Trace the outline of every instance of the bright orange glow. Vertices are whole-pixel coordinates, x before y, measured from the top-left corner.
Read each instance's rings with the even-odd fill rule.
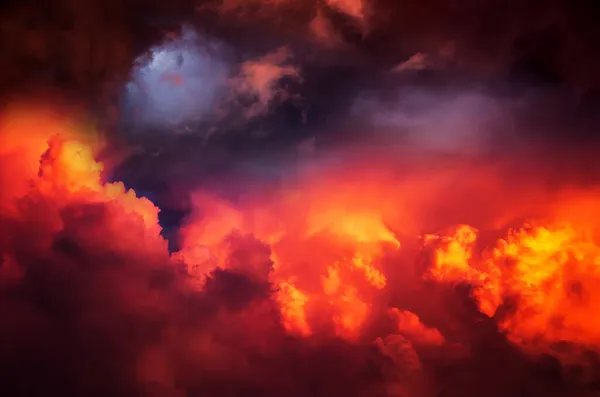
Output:
[[[19,109],[4,114],[0,139],[0,161],[7,167],[0,167],[10,173],[9,178],[0,178],[0,187],[7,188],[8,194],[0,196],[0,203],[13,213],[17,209],[11,209],[12,202],[32,189],[36,190],[48,200],[61,207],[75,202],[92,204],[97,203],[109,204],[108,208],[107,223],[122,237],[118,240],[124,249],[146,249],[152,252],[166,250],[166,242],[160,236],[161,229],[158,223],[158,208],[147,199],[137,197],[133,190],[127,190],[122,183],[105,183],[102,179],[104,165],[95,159],[97,151],[101,144],[96,135],[78,136],[76,126],[50,112],[38,111],[27,109]],[[22,185],[12,184],[18,178]],[[128,234],[123,234],[122,230],[128,230]]]
[[[64,190],[65,193],[74,193],[80,191],[98,192],[102,189],[101,180],[101,174],[103,170],[103,165],[95,161],[93,152],[89,147],[84,144],[74,140],[69,140],[58,135],[51,138],[48,142],[49,148],[43,156],[40,165],[39,175],[42,181],[41,185],[43,189],[57,189]]]
[[[520,343],[530,342],[540,337],[549,342],[570,341],[582,344],[589,344],[595,347],[600,346],[600,321],[590,314],[600,311],[600,295],[597,288],[600,281],[600,247],[594,242],[581,235],[569,226],[556,225],[551,227],[534,226],[513,231],[506,240],[502,240],[494,251],[492,260],[499,266],[502,261],[514,264],[507,273],[504,283],[505,295],[517,294],[519,298],[519,310],[500,324],[502,328],[509,330],[511,340]]]
[[[600,311],[600,295],[597,291],[600,284],[600,248],[595,241],[564,223],[551,223],[551,226],[527,225],[521,228],[510,230],[507,237],[499,240],[494,248],[485,252],[481,257],[473,258],[470,253],[474,238],[465,239],[460,228],[455,236],[440,237],[446,243],[436,248],[434,261],[429,276],[441,281],[465,281],[474,285],[473,294],[482,312],[491,317],[495,315],[502,304],[510,299],[515,300],[515,308],[499,318],[499,328],[507,332],[509,340],[526,348],[535,350],[550,348],[553,343],[567,341],[595,348],[600,347],[600,321],[589,314]]]
[[[472,256],[473,246],[476,240],[477,230],[467,225],[460,225],[456,230],[455,234],[451,236],[446,236],[428,235],[424,236],[425,243],[429,244],[441,242],[442,246],[435,251],[435,259],[430,270],[432,277],[448,280],[462,280],[465,278],[469,281],[478,281],[480,277],[476,270],[469,267],[469,262]]]
[[[373,205],[362,205],[374,198],[363,195],[350,195],[355,187],[345,183],[339,186],[339,194],[327,196],[320,188],[331,189],[331,185],[282,191],[280,195],[258,203],[250,203],[237,209],[227,203],[201,195],[195,198],[203,217],[193,218],[183,231],[184,247],[177,255],[189,267],[202,268],[205,273],[217,266],[226,268],[227,246],[223,239],[234,230],[251,234],[270,245],[274,268],[270,275],[270,281],[279,286],[277,294],[284,326],[290,331],[304,336],[331,328],[338,337],[353,340],[360,337],[362,328],[369,317],[370,309],[380,290],[386,287],[387,280],[378,263],[386,250],[397,250],[401,245],[383,221],[384,214]],[[207,251],[215,258],[216,262],[206,262],[205,257]],[[198,246],[205,247],[206,251],[199,250]]]
[[[7,205],[10,200],[22,195],[29,189],[29,185],[32,179],[36,178],[39,171],[41,155],[48,149],[48,140],[54,136],[60,136],[66,139],[76,138],[91,148],[100,148],[100,142],[97,135],[89,134],[82,136],[74,124],[64,117],[55,112],[45,109],[32,109],[25,107],[13,106],[3,110],[0,116],[0,205]]]
[[[182,230],[183,249],[171,257],[172,263],[185,264],[193,288],[202,289],[209,273],[219,267],[235,271],[250,271],[252,276],[271,283],[284,330],[301,338],[328,333],[348,341],[361,340],[378,306],[394,320],[395,332],[412,346],[442,346],[447,340],[436,327],[425,325],[415,312],[389,307],[388,297],[406,275],[397,258],[410,243],[417,245],[416,230],[434,224],[430,218],[445,218],[443,223],[457,225],[448,232],[422,235],[422,251],[431,254],[429,264],[422,277],[429,283],[466,283],[472,285],[471,294],[480,312],[493,319],[509,341],[529,352],[550,352],[559,341],[600,351],[600,320],[594,314],[600,312],[600,229],[598,225],[600,195],[595,190],[563,191],[538,205],[540,194],[516,204],[491,202],[489,213],[469,225],[449,221],[470,215],[471,208],[460,201],[471,197],[441,195],[455,187],[456,174],[443,172],[433,173],[429,179],[412,175],[400,180],[370,170],[362,173],[338,171],[305,178],[256,198],[233,203],[204,194],[194,196],[195,211]],[[93,207],[102,204],[100,213],[109,233],[120,236],[112,247],[138,252],[159,252],[167,259],[166,242],[160,236],[157,207],[120,183],[103,182],[104,165],[97,161],[96,145],[77,138],[67,127],[47,117],[48,130],[19,138],[19,132],[31,127],[23,117],[4,125],[0,155],[1,164],[15,166],[13,173],[3,171],[1,185],[5,189],[0,202],[9,215],[18,216],[18,208],[9,204],[30,191],[60,212],[76,204]],[[232,234],[258,240],[265,252],[244,260],[232,259]],[[16,283],[23,274],[12,256],[3,253],[0,283]],[[505,224],[536,208],[538,216],[511,228]],[[441,196],[444,206],[454,202],[457,211],[428,211]],[[499,190],[485,173],[486,178],[474,179],[474,186],[483,180],[494,196]],[[50,220],[58,232],[64,227],[60,215]],[[102,236],[93,236],[88,243],[102,245]],[[269,255],[274,268],[261,267]],[[19,186],[12,185],[13,178],[27,180]],[[463,191],[476,191],[467,181]]]
[[[119,206],[128,216],[139,216],[148,229],[154,228],[156,233],[160,233],[158,225],[158,209],[148,200],[144,198],[138,198],[133,190],[126,190],[123,183],[103,183],[101,179],[103,164],[95,161],[92,149],[88,146],[78,141],[65,139],[59,136],[55,136],[49,140],[49,146],[40,163],[39,180],[39,188],[47,194],[54,194],[62,198],[81,198],[91,202],[112,202]]]
[[[283,325],[287,330],[298,333],[304,336],[311,334],[311,330],[306,318],[305,310],[305,306],[308,301],[308,297],[301,292],[291,283],[286,282],[282,282],[278,285],[280,289],[277,295],[277,299],[280,305]]]

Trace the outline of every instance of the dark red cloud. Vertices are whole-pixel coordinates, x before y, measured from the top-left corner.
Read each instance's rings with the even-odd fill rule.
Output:
[[[507,2],[366,2],[361,11],[327,2],[273,2],[187,2],[89,2],[12,3],[1,15],[0,83],[6,98],[61,98],[104,126],[118,126],[120,99],[135,60],[153,46],[176,37],[183,23],[229,47],[226,61],[251,83],[235,110],[237,117],[265,104],[263,92],[284,94],[258,108],[260,116],[240,125],[238,117],[225,118],[215,125],[193,124],[191,133],[176,137],[167,128],[134,138],[113,127],[109,146],[96,145],[95,137],[63,123],[74,116],[21,112],[18,122],[0,125],[0,390],[2,396],[252,396],[504,396],[509,395],[590,396],[598,390],[598,359],[592,348],[579,362],[565,364],[556,353],[528,355],[498,330],[498,318],[515,309],[508,300],[495,318],[483,315],[473,301],[471,286],[452,286],[423,280],[422,273],[431,266],[433,252],[423,250],[416,235],[463,221],[489,225],[505,215],[521,219],[540,209],[542,200],[553,200],[562,187],[594,184],[596,172],[592,156],[548,143],[547,136],[567,131],[570,136],[595,128],[593,94],[598,85],[594,13],[569,3]],[[347,204],[370,190],[369,177],[386,186],[360,203],[393,214],[386,225],[402,243],[402,250],[382,252],[379,265],[389,278],[384,289],[358,297],[340,292],[333,273],[357,287],[367,283],[356,269],[328,273],[313,256],[343,257],[353,249],[326,232],[304,239],[293,233],[277,245],[267,231],[282,222],[302,229],[312,178],[322,172],[334,180],[316,178],[328,193],[312,197],[314,207],[327,209],[332,196]],[[275,205],[230,226],[217,211],[194,212],[188,223],[214,216],[231,228],[208,228],[203,237],[219,248],[205,264],[170,254],[159,220],[159,206],[119,184],[105,184],[109,176],[121,178],[181,210],[197,185],[232,198],[232,209],[248,216],[244,205],[256,201]],[[526,135],[528,142],[543,142],[536,151],[492,139],[468,161],[454,151],[442,160],[420,146],[397,151],[399,139],[380,138],[379,144],[360,145],[383,130],[371,120],[409,113],[410,123],[442,116],[418,138],[426,140],[443,126],[448,135],[460,127],[475,132],[474,119],[485,118],[493,139]],[[299,335],[287,329],[281,309],[282,282],[272,279],[280,250],[301,280],[286,280],[320,296],[311,318],[312,335]],[[280,212],[278,194],[290,186],[289,175],[299,171],[291,159],[309,162],[309,176],[289,212]],[[337,334],[336,321],[365,301],[368,308],[363,329],[355,339]],[[292,81],[266,78],[251,71],[275,51],[290,55],[283,67]],[[475,115],[454,102],[480,85],[489,87]],[[366,97],[372,106],[367,115],[355,112],[358,97]],[[130,158],[119,168],[110,167],[124,155],[114,148],[118,143]],[[92,160],[100,156],[107,161],[103,173]],[[333,200],[332,220],[345,208]],[[394,133],[405,130],[407,124],[386,125]],[[414,91],[427,93],[425,102],[415,101]],[[552,347],[570,352],[572,342]],[[461,124],[447,115],[469,116]],[[488,99],[502,110],[488,112]],[[528,92],[510,97],[515,86]],[[405,186],[398,196],[387,187]],[[208,141],[203,133],[221,131]],[[408,179],[387,177],[397,171]],[[386,167],[400,162],[399,171]],[[347,192],[342,182],[354,182]],[[265,212],[269,223],[259,223]]]

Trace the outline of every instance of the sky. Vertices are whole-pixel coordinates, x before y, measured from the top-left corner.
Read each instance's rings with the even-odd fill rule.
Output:
[[[532,395],[596,397],[599,383],[600,326],[591,314],[600,310],[597,225],[600,71],[598,12],[591,1],[535,0],[420,0],[81,0],[7,1],[0,10],[0,316],[0,350],[0,396],[174,397],[269,396],[428,397]]]

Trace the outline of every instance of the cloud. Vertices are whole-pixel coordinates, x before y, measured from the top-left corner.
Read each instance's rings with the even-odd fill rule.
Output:
[[[230,86],[234,95],[242,102],[247,101],[250,103],[242,110],[246,118],[253,118],[264,114],[268,112],[271,105],[281,102],[289,98],[292,94],[281,85],[282,79],[286,78],[299,82],[301,78],[299,69],[290,63],[291,55],[288,49],[281,48],[274,52],[267,54],[262,57],[246,61],[240,65],[238,75],[234,77],[230,80]]]
[[[364,16],[365,0],[326,0],[326,4],[327,4],[331,7],[359,20],[364,19],[365,15]]]
[[[399,73],[411,70],[433,70],[446,68],[453,61],[454,51],[454,46],[450,43],[443,47],[436,54],[417,53],[413,55],[407,60],[394,67],[391,71],[394,73]]]
[[[13,122],[4,124],[2,154],[17,153],[0,160],[28,183],[2,196],[0,204],[0,310],[0,366],[6,375],[0,379],[1,395],[45,396],[50,392],[66,396],[90,395],[183,397],[258,394],[269,396],[332,395],[434,396],[440,393],[503,396],[525,389],[559,397],[592,388],[597,380],[595,327],[586,327],[589,333],[567,333],[569,345],[588,349],[574,362],[563,362],[555,347],[534,354],[502,333],[503,319],[482,314],[475,294],[482,284],[455,287],[424,277],[439,257],[455,259],[439,265],[460,264],[462,248],[440,232],[426,242],[446,251],[436,257],[419,236],[424,231],[432,233],[456,221],[476,224],[484,240],[506,231],[507,226],[528,215],[547,214],[570,222],[581,231],[595,230],[597,222],[588,215],[597,200],[597,191],[583,188],[556,194],[543,184],[551,173],[539,167],[538,157],[489,159],[461,160],[419,152],[399,152],[388,144],[376,151],[364,150],[364,146],[315,154],[306,167],[285,173],[287,183],[269,187],[234,178],[221,181],[239,194],[224,199],[208,186],[194,198],[194,210],[181,230],[184,250],[170,254],[159,223],[160,207],[119,182],[107,182],[94,144],[55,117],[29,109]],[[585,293],[597,276],[579,288],[546,290],[582,311],[586,306]],[[592,269],[575,255],[568,260],[542,244],[542,253],[558,260],[572,277]],[[582,246],[593,260],[597,248],[588,232]],[[18,134],[31,125],[47,127],[32,135]],[[511,279],[523,276],[509,269],[500,274]],[[559,321],[548,327],[542,329],[565,332]],[[13,182],[1,179],[1,192]],[[533,283],[518,283],[527,292]],[[501,251],[516,256],[522,250]],[[532,316],[519,323],[527,327]],[[565,323],[575,331],[581,325]]]
[[[197,133],[196,125],[203,125],[208,129],[202,134],[208,136],[215,131],[228,130],[241,119],[246,121],[267,115],[273,106],[291,98],[293,94],[285,87],[285,81],[301,82],[300,69],[291,63],[292,55],[288,49],[284,47],[264,55],[236,63],[228,55],[230,51],[225,44],[209,37],[200,36],[196,31],[184,27],[180,36],[168,39],[164,44],[152,48],[148,54],[138,60],[133,79],[127,86],[124,98],[124,113],[127,127],[138,131],[146,129],[168,129],[173,133]]]
[[[598,86],[593,34],[585,32],[586,20],[571,5],[534,8],[528,3],[447,5],[443,2],[304,2],[290,1],[224,1],[197,13],[197,2],[122,3],[92,2],[84,7],[53,3],[57,16],[68,12],[74,27],[39,7],[15,6],[15,15],[3,16],[2,83],[23,98],[43,82],[60,88],[66,97],[100,113],[116,104],[133,67],[135,84],[127,86],[123,120],[159,133],[137,136],[141,154],[118,173],[126,183],[105,183],[110,171],[95,162],[100,152],[85,133],[55,114],[25,111],[0,127],[0,317],[0,362],[2,395],[212,396],[258,394],[266,396],[347,396],[510,395],[521,392],[551,396],[585,395],[597,381],[597,353],[578,344],[576,362],[565,363],[556,349],[573,349],[573,341],[532,354],[499,332],[499,320],[481,313],[472,294],[480,284],[451,286],[420,278],[432,259],[416,236],[456,222],[472,222],[491,235],[514,220],[541,213],[565,179],[571,185],[597,180],[594,167],[583,152],[547,151],[548,135],[563,127],[572,138],[580,131],[576,122],[558,122],[577,115],[569,91],[585,92]],[[226,200],[193,202],[194,212],[182,232],[184,249],[171,255],[159,224],[161,189],[184,197],[198,186],[229,193]],[[257,142],[243,134],[208,142],[190,138],[214,130],[252,132],[258,125],[275,133]],[[542,154],[509,144],[514,134],[529,137],[538,133]],[[582,304],[595,277],[568,288],[569,304]],[[158,199],[156,203],[125,187],[138,182]],[[304,106],[301,124],[288,105],[300,96]],[[589,221],[589,210],[560,216]],[[189,25],[177,38],[158,33]],[[41,9],[45,18],[34,30],[29,23]],[[520,151],[502,150],[490,159],[484,155],[505,145]],[[258,160],[246,161],[258,146],[265,147]],[[540,75],[546,75],[532,96],[528,90]],[[390,324],[389,307],[398,307],[396,324]],[[557,320],[544,330],[569,330]],[[526,95],[504,95],[517,85]],[[277,173],[275,184],[256,182]],[[567,208],[581,208],[580,202],[566,200]],[[503,310],[518,309],[509,298]],[[597,197],[591,194],[588,206],[593,209]],[[176,136],[180,123],[188,133]],[[453,153],[451,160],[433,152]],[[266,152],[286,159],[275,161]]]
[[[0,382],[1,394],[40,396],[56,392],[63,396],[98,395],[127,396],[219,396],[226,392],[238,394],[259,390],[265,395],[303,396],[316,389],[321,396],[334,389],[356,397],[385,384],[376,371],[370,372],[371,344],[332,343],[328,340],[307,340],[290,337],[282,325],[275,287],[269,279],[273,263],[268,245],[251,235],[225,232],[224,266],[206,270],[204,284],[196,283],[191,273],[174,257],[170,257],[158,223],[159,209],[150,201],[125,188],[121,182],[107,183],[102,180],[103,165],[96,161],[94,151],[77,136],[52,135],[61,125],[49,125],[46,147],[31,147],[27,150],[41,150],[39,173],[23,174],[30,184],[29,188],[4,199],[15,204],[0,207],[0,312],[5,319],[0,326],[0,335],[5,343],[0,348],[0,366],[6,375]],[[30,109],[27,119],[40,121],[41,115]]]
[[[442,151],[458,153],[476,154],[492,148],[498,134],[503,134],[506,144],[512,139],[513,129],[511,109],[514,105],[484,92],[472,91],[455,92],[454,90],[438,91],[406,88],[398,92],[395,100],[381,100],[367,97],[359,98],[354,104],[354,114],[372,129],[384,134],[390,139],[424,150]]]
[[[138,66],[134,72],[133,80],[128,84],[124,99],[129,122],[138,127],[150,126],[171,128],[175,126],[211,118],[218,101],[226,89],[229,72],[231,66],[225,57],[225,46],[213,38],[200,38],[197,33],[189,28],[184,28],[179,37],[167,41],[163,44],[152,48],[147,56],[138,60]]]

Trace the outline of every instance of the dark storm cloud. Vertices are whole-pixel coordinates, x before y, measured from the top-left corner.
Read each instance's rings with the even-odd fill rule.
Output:
[[[134,59],[151,46],[162,41],[166,32],[178,30],[185,23],[198,27],[200,31],[225,42],[244,59],[263,55],[286,44],[295,54],[297,64],[326,69],[347,67],[354,73],[336,74],[341,83],[331,88],[339,89],[348,85],[356,90],[373,80],[381,81],[383,72],[403,64],[417,54],[430,58],[445,54],[447,67],[482,76],[495,75],[514,75],[525,80],[534,79],[565,83],[584,91],[595,88],[599,82],[596,71],[599,60],[593,49],[598,35],[593,9],[585,8],[583,2],[538,1],[482,2],[470,1],[457,3],[440,0],[407,3],[382,0],[364,2],[364,17],[359,24],[343,12],[349,8],[331,6],[335,2],[299,1],[233,1],[111,2],[89,1],[73,3],[55,0],[42,3],[15,2],[4,9],[2,28],[3,55],[2,80],[4,86],[17,90],[22,83],[43,83],[68,88],[90,97],[106,92],[98,106],[113,105],[131,69]],[[321,78],[318,73],[306,79],[305,85],[318,87],[329,80],[328,74]],[[330,107],[347,95],[339,93],[331,96]],[[319,102],[317,96],[307,91],[306,102]],[[326,31],[316,29],[314,21],[327,25]],[[329,95],[322,89],[319,94]]]
[[[591,168],[575,165],[583,158],[549,144],[549,137],[583,141],[597,126],[600,57],[594,52],[598,35],[594,11],[568,1],[370,1],[360,19],[322,1],[89,1],[57,1],[11,3],[0,19],[0,82],[7,97],[21,98],[49,90],[90,109],[129,156],[112,175],[154,197],[163,209],[161,220],[175,230],[188,207],[188,193],[199,184],[230,197],[286,178],[296,159],[335,157],[329,149],[361,145],[377,136],[380,145],[409,141],[420,150],[445,150],[483,154],[489,145],[527,140],[555,148],[536,156],[569,175]],[[595,382],[573,382],[583,370],[576,366],[567,376],[554,358],[531,362],[507,343],[490,320],[482,320],[463,290],[435,290],[412,277],[412,299],[400,294],[389,299],[422,313],[451,338],[454,322],[439,319],[438,312],[450,312],[463,323],[454,335],[459,343],[468,339],[474,347],[470,355],[449,358],[418,352],[424,372],[413,372],[414,353],[401,338],[383,338],[379,347],[328,340],[302,341],[285,335],[265,276],[270,268],[269,248],[249,236],[231,235],[230,270],[215,270],[203,292],[189,287],[190,279],[170,263],[164,242],[153,242],[160,254],[135,250],[126,244],[132,234],[116,235],[108,205],[71,204],[64,209],[34,196],[22,202],[20,217],[5,216],[0,219],[1,258],[0,317],[0,336],[1,396],[235,396],[239,395],[296,396],[505,395],[584,395],[595,391]],[[179,66],[175,56],[175,73],[161,71],[150,78],[159,111],[143,113],[139,125],[119,124],[139,116],[121,105],[137,59],[186,35],[181,26],[190,27],[200,39]],[[246,84],[263,75],[275,84]],[[432,297],[432,302],[416,301],[417,292]],[[217,49],[206,53],[207,43],[218,43]]]
[[[124,213],[113,203],[90,203],[73,201],[63,206],[50,197],[33,192],[19,202],[18,212],[3,212],[1,217],[0,312],[4,321],[0,325],[0,367],[3,373],[0,385],[1,395],[20,396],[212,396],[258,394],[266,396],[327,396],[334,392],[350,396],[383,395],[386,375],[381,372],[382,364],[392,371],[395,363],[377,364],[381,357],[369,343],[357,345],[328,339],[308,341],[288,337],[281,326],[278,311],[271,296],[274,287],[265,281],[271,265],[268,247],[249,236],[234,235],[230,236],[232,270],[216,270],[209,274],[205,290],[197,289],[183,270],[170,263],[161,238],[148,238],[147,245],[132,241],[128,235],[139,233],[143,225],[131,217],[126,232],[113,226]]]
[[[497,123],[492,123],[493,139],[487,139],[491,146],[519,137],[539,143],[560,138],[560,144],[587,141],[598,127],[597,71],[600,59],[593,48],[599,36],[594,10],[583,2],[553,1],[478,1],[454,2],[439,0],[400,2],[389,0],[363,1],[362,17],[355,14],[357,1],[237,1],[233,0],[124,2],[48,0],[42,3],[12,2],[2,10],[0,80],[5,98],[21,98],[50,91],[51,97],[83,105],[128,156],[128,161],[115,171],[115,176],[163,201],[166,191],[218,177],[217,172],[243,172],[259,179],[272,178],[264,169],[278,168],[282,158],[295,160],[307,141],[314,152],[342,144],[367,141],[385,129],[378,121],[387,111],[411,116],[413,103],[425,95],[430,101],[421,106],[435,108],[422,114],[439,114],[468,96],[479,95],[484,99],[472,108],[501,106]],[[163,70],[145,75],[150,79],[150,92],[137,91],[135,106],[125,106],[128,83],[137,82],[135,62],[186,37],[186,28],[198,39],[179,67],[179,56],[173,56],[174,70]],[[239,90],[240,77],[252,76],[244,66],[254,64],[284,50],[290,57],[275,65],[282,74],[267,86],[273,100],[265,102],[260,90]],[[402,131],[420,121],[415,119],[393,128],[399,141],[416,134]],[[450,122],[440,130],[426,131],[425,137],[441,136],[460,127]],[[443,136],[439,142],[430,141],[429,147],[438,147],[449,141],[455,147],[465,140]],[[463,106],[452,120],[472,118],[474,110]],[[355,111],[368,97],[372,114]],[[244,169],[247,161],[259,166]],[[141,62],[142,70],[152,64]]]

